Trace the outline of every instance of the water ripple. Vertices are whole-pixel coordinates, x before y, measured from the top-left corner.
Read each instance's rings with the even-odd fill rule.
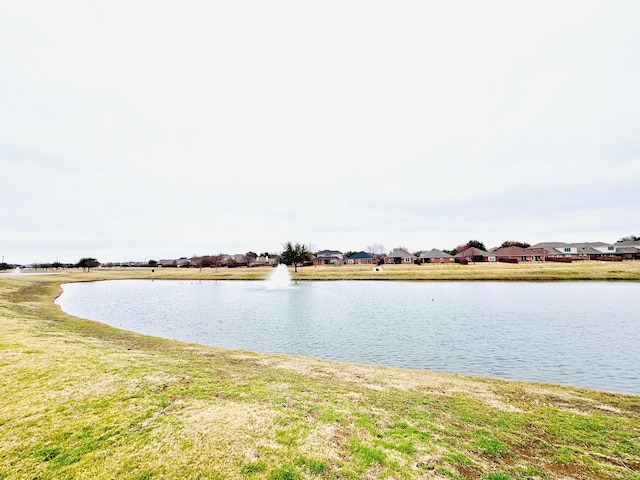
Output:
[[[63,285],[65,293],[56,300],[65,311],[78,316],[93,319],[132,331],[190,342],[269,353],[289,353],[356,362],[558,383],[640,395],[640,284],[628,282],[564,282],[560,283],[496,282],[302,282],[275,289],[261,282],[225,281],[184,282],[130,280]]]

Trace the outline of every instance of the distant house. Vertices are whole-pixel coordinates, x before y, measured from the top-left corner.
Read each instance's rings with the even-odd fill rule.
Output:
[[[640,241],[634,241],[630,240],[628,241],[618,242],[615,244],[616,250],[616,254],[624,260],[629,260],[640,259]]]
[[[540,261],[544,260],[546,253],[544,249],[538,248],[524,248],[517,246],[511,246],[499,248],[491,252],[497,262],[515,263],[533,261]]]
[[[242,254],[235,254],[231,255],[226,255],[222,258],[221,265],[230,268],[244,266],[248,266],[248,261],[246,255]]]
[[[623,260],[640,260],[640,246],[637,247],[633,246],[618,246],[617,249],[617,255]]]
[[[542,242],[529,247],[531,249],[542,249],[545,253],[545,258],[548,260],[564,259],[571,260],[578,260],[579,258],[578,248],[574,244],[570,244],[562,242]]]
[[[528,251],[524,248],[517,246],[509,246],[496,249],[491,252],[495,258],[497,262],[516,263],[526,261],[530,261],[531,257]]]
[[[472,247],[458,253],[454,257],[455,263],[461,263],[480,262],[495,261],[495,255],[481,249]]]
[[[419,258],[412,254],[400,249],[396,249],[391,252],[383,259],[386,264],[411,264],[415,262]]]
[[[418,258],[424,263],[454,263],[455,261],[454,256],[440,250],[434,248],[430,251],[421,253]]]
[[[579,259],[584,260],[613,260],[618,259],[616,252],[616,246],[614,245],[601,242],[586,242],[574,244],[578,251]]]
[[[368,265],[377,263],[375,257],[370,253],[362,251],[349,256],[346,260],[347,264],[355,264],[357,265],[362,264],[366,264]]]
[[[258,256],[252,264],[252,266],[272,266],[276,264],[277,263],[277,259],[276,257],[264,256]]]
[[[313,265],[342,265],[344,262],[344,256],[342,252],[335,250],[322,250],[317,252],[313,260]]]
[[[583,242],[575,243],[553,242],[542,242],[528,248],[528,250],[537,249],[541,249],[545,252],[546,260],[614,260],[619,258],[618,247],[615,245],[602,242]]]

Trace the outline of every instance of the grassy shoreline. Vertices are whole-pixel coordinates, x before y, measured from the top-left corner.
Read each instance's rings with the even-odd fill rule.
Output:
[[[157,479],[181,478],[234,479],[443,478],[526,479],[640,479],[640,397],[585,389],[384,367],[377,367],[283,355],[265,355],[176,342],[130,333],[64,314],[53,302],[64,282],[130,278],[231,279],[264,279],[270,269],[154,269],[117,269],[40,275],[0,275],[0,479],[92,478]],[[423,267],[385,267],[382,273],[355,267],[305,267],[294,279],[341,279],[347,273],[354,279],[436,280],[459,279],[507,280],[505,271],[443,269]],[[506,269],[516,280],[639,280],[640,265],[596,264],[572,273],[553,265],[537,271]]]
[[[427,281],[449,280],[458,281],[474,280],[493,281],[574,281],[581,280],[640,281],[640,261],[616,262],[603,262],[587,261],[568,264],[549,262],[512,264],[498,263],[481,263],[465,265],[455,264],[395,265],[383,265],[380,271],[376,271],[370,266],[363,265],[323,266],[299,267],[296,273],[292,267],[288,268],[294,280],[404,280]],[[89,272],[73,270],[51,271],[36,271],[31,273],[60,274],[73,277],[73,281],[83,281],[125,278],[153,279],[262,280],[272,272],[272,267],[240,268],[157,268],[115,267],[93,269]]]

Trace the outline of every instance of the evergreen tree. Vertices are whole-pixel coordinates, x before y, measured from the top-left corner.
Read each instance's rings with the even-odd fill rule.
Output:
[[[471,240],[465,245],[469,248],[474,248],[486,251],[486,248],[483,242],[476,240]]]
[[[87,270],[88,271],[92,268],[94,268],[100,265],[100,261],[99,263],[95,258],[85,257],[80,260],[76,265],[79,268],[83,268],[83,270]]]
[[[511,246],[515,246],[523,248],[527,248],[531,245],[529,243],[516,241],[504,241],[500,247],[501,248],[509,247]]]
[[[311,253],[304,244],[295,243],[295,245],[290,241],[283,245],[284,251],[280,254],[279,259],[280,263],[287,265],[294,265],[294,272],[297,272],[298,265],[302,265],[305,261],[309,261],[311,258]]]

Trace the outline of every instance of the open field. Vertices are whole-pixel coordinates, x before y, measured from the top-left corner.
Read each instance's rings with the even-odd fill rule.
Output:
[[[134,334],[64,314],[53,302],[62,282],[118,278],[263,279],[272,269],[125,269],[38,275],[0,276],[0,479],[340,479],[379,478],[402,479],[615,479],[640,480],[640,397],[557,386],[351,364],[280,355],[266,355],[187,344]],[[640,280],[640,262],[605,264],[587,262],[583,264],[496,265],[383,267],[383,272],[373,272],[370,267],[304,267],[294,277],[301,279],[378,278],[404,280],[484,279],[553,280],[581,279]]]
[[[640,281],[640,261],[614,262],[603,262],[588,261],[568,264],[549,262],[512,264],[502,263],[481,263],[465,265],[455,264],[395,265],[382,265],[382,271],[374,271],[372,266],[359,265],[299,267],[297,273],[290,267],[292,278],[298,280],[473,280],[528,281],[579,280],[633,280]],[[272,271],[272,267],[238,268],[152,268],[116,267],[93,269],[89,272],[74,270],[61,271],[75,281],[127,278],[186,279],[230,279],[263,280]]]

